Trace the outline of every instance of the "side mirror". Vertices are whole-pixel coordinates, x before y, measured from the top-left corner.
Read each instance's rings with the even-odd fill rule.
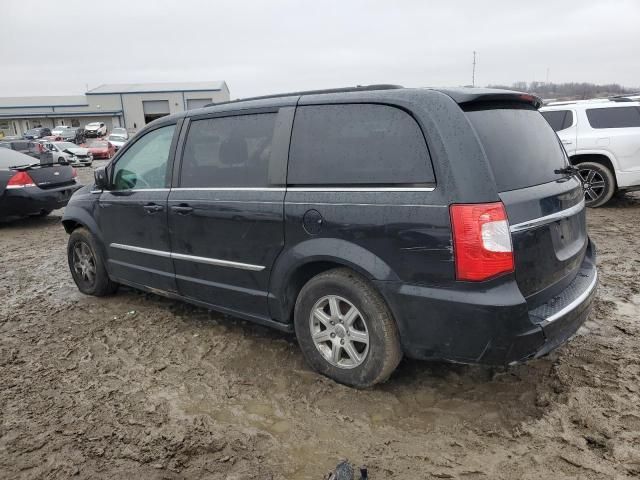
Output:
[[[94,177],[95,185],[97,189],[103,190],[108,188],[108,179],[107,172],[105,167],[100,167],[95,169],[94,173]]]

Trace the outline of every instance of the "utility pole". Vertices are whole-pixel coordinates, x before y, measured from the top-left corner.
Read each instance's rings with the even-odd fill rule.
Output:
[[[472,79],[472,85],[474,88],[475,84],[475,78],[476,60],[476,51],[473,51],[473,60]]]

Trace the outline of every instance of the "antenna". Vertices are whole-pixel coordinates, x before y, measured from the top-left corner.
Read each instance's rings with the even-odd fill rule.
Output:
[[[475,79],[476,61],[476,56],[477,52],[475,51],[473,51],[473,60],[472,79],[472,85],[474,88],[475,84]]]

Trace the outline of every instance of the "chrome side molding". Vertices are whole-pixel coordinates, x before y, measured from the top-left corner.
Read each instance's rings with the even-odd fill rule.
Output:
[[[265,266],[256,265],[213,258],[196,256],[176,253],[140,247],[115,243],[111,243],[109,247],[117,249],[125,250],[167,258],[179,260],[189,261],[211,265],[238,269],[252,271],[261,271],[265,269]]]

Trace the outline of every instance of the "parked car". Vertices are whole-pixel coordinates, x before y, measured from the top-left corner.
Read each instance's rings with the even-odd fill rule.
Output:
[[[62,141],[67,141],[72,142],[79,145],[85,142],[84,129],[81,128],[71,127],[62,132],[61,135]]]
[[[123,137],[127,140],[129,139],[129,135],[126,129],[121,127],[114,127],[111,133],[118,136]]]
[[[89,149],[82,147],[70,142],[53,142],[45,144],[48,153],[45,154],[47,159],[44,163],[68,163],[75,166],[91,166],[94,158]]]
[[[61,135],[64,131],[70,128],[69,126],[60,125],[55,127],[51,130],[51,134],[57,136]]]
[[[106,125],[102,122],[93,122],[88,124],[84,128],[84,132],[86,137],[101,137],[107,135],[107,130]]]
[[[590,101],[564,102],[543,107],[539,110],[557,133],[566,149],[571,164],[577,167],[582,181],[587,207],[598,207],[607,203],[617,191],[631,191],[640,189],[640,102],[626,101],[617,98],[616,101]]]
[[[304,357],[314,369],[342,383],[363,388],[387,379],[403,356],[494,365],[512,364],[545,355],[572,337],[589,313],[597,282],[594,248],[587,235],[583,191],[554,132],[538,111],[539,98],[517,92],[475,88],[432,90],[377,86],[293,94],[229,102],[161,118],[147,125],[106,166],[95,170],[95,183],[78,191],[65,210],[63,224],[69,236],[68,260],[72,276],[81,292],[98,296],[110,294],[121,284],[176,298],[296,334]]]
[[[24,139],[37,139],[42,138],[46,136],[51,135],[51,130],[46,127],[36,127],[38,128],[33,128],[26,131],[23,136]]]
[[[107,141],[112,144],[116,151],[123,147],[126,142],[127,142],[127,138],[118,134],[113,133],[109,135],[108,134]]]
[[[65,165],[46,165],[34,164],[31,157],[10,149],[0,148],[0,218],[16,217],[32,215],[48,215],[52,210],[64,207],[68,202],[72,195],[80,186],[77,182],[77,173],[72,167]]]
[[[111,142],[107,141],[99,140],[93,140],[81,145],[86,148],[87,148],[92,155],[94,159],[110,159],[114,155],[116,150],[114,146]]]

